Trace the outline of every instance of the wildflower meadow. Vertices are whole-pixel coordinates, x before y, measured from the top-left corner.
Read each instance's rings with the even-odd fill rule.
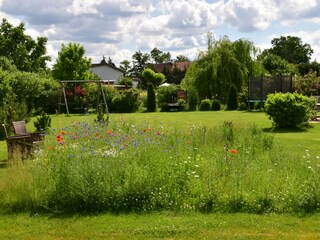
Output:
[[[159,211],[217,213],[234,213],[238,212],[253,213],[314,213],[320,211],[320,159],[307,151],[303,156],[291,154],[275,141],[274,134],[266,133],[254,124],[241,127],[237,126],[231,121],[224,121],[216,126],[193,125],[180,129],[178,125],[169,127],[144,121],[134,123],[122,120],[106,124],[94,121],[76,122],[58,129],[53,128],[47,136],[43,147],[39,149],[34,158],[25,162],[12,161],[5,172],[0,187],[0,194],[3,200],[0,204],[0,209],[7,212],[58,213],[99,213],[103,212],[118,213],[147,213]]]

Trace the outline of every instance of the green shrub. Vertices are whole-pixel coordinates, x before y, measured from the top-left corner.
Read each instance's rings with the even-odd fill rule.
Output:
[[[125,85],[131,87],[133,86],[133,82],[132,78],[128,77],[121,77],[119,81],[120,86],[121,85]]]
[[[178,89],[176,85],[169,85],[171,86],[167,86],[159,87],[157,93],[157,97],[158,105],[161,109],[161,111],[169,111],[168,104],[169,103],[173,103],[176,101],[177,93],[177,89]]]
[[[147,95],[147,111],[150,112],[155,112],[156,110],[156,97],[153,85],[154,84],[150,83],[148,84]]]
[[[211,108],[211,103],[210,99],[204,99],[200,102],[199,109],[201,111],[209,111]]]
[[[112,104],[115,112],[120,113],[131,113],[137,111],[137,110],[139,107],[139,102],[138,100],[139,94],[136,90],[132,89],[128,89],[130,90],[125,90],[121,91],[119,95],[115,96],[112,100]]]
[[[187,103],[184,99],[180,98],[182,99],[178,99],[179,111],[183,111],[186,110],[187,106]]]
[[[38,132],[39,131],[48,131],[50,129],[51,125],[51,118],[47,113],[43,112],[42,112],[40,116],[39,115],[35,121],[34,120],[34,125]]]
[[[211,110],[214,111],[219,111],[221,108],[221,104],[219,100],[215,99],[212,101]]]
[[[238,109],[241,111],[246,111],[248,108],[247,104],[243,102],[241,104],[240,102]]]
[[[298,127],[302,125],[307,123],[310,118],[314,113],[315,102],[309,98],[300,94],[296,93],[277,93],[273,94],[269,94],[266,102],[265,103],[265,111],[269,118],[273,120],[273,124],[277,127],[285,128],[292,127]]]
[[[234,85],[231,85],[230,89],[229,90],[227,105],[227,110],[237,110],[238,106],[237,93],[236,89]]]

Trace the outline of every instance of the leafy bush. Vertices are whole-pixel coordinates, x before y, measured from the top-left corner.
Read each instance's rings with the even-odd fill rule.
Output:
[[[133,82],[132,78],[128,77],[121,77],[119,81],[120,86],[121,85],[125,85],[131,87],[133,86]]]
[[[285,128],[292,127],[298,127],[302,125],[307,123],[310,118],[314,114],[315,102],[309,98],[300,94],[296,93],[277,93],[273,94],[269,94],[266,102],[265,103],[265,111],[269,118],[273,120],[273,124],[277,127]]]
[[[227,105],[227,110],[237,110],[238,106],[237,93],[236,89],[234,85],[231,85],[230,89],[229,90]]]
[[[180,98],[182,99],[178,99],[179,111],[183,111],[186,110],[187,106],[187,103],[184,99]]]
[[[211,110],[214,111],[219,111],[221,108],[221,104],[219,100],[215,99],[212,101]]]
[[[178,89],[176,85],[169,85],[171,86],[167,86],[159,87],[157,92],[157,96],[158,104],[161,109],[161,111],[167,111],[169,110],[168,105],[168,103],[173,103],[176,101],[177,93],[177,89]]]
[[[147,97],[147,111],[150,112],[155,112],[156,110],[156,98],[154,88],[152,83],[150,83],[148,84]]]
[[[50,129],[51,125],[51,118],[47,113],[43,112],[42,112],[40,116],[39,115],[35,121],[34,120],[34,125],[38,132],[39,131],[48,131]]]
[[[128,89],[130,90],[125,90],[121,91],[119,95],[115,96],[112,100],[112,104],[115,112],[120,113],[131,113],[136,111],[139,107],[139,100],[138,102],[139,93],[134,89]]]
[[[248,109],[248,107],[246,103],[242,102],[243,103],[240,103],[238,108],[240,111],[244,111]]]
[[[204,99],[200,102],[199,109],[201,111],[209,111],[211,108],[211,103],[210,99]]]

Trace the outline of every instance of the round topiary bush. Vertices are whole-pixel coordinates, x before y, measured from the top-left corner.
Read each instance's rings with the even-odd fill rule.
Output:
[[[273,124],[277,127],[284,128],[294,127],[298,127],[308,122],[308,121],[314,114],[315,105],[315,101],[307,97],[297,93],[276,93],[274,94],[269,94],[267,99],[265,103],[265,111],[269,118],[273,120]]]
[[[204,99],[200,102],[199,109],[201,111],[209,111],[211,108],[211,103],[210,99]]]
[[[215,99],[212,101],[211,110],[214,111],[219,111],[221,108],[221,104],[219,100]]]

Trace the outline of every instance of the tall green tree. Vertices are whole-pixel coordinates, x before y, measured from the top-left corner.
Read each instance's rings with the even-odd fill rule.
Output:
[[[281,57],[281,58],[286,60],[290,63],[294,64],[305,63],[309,63],[313,51],[310,45],[302,42],[301,38],[294,36],[282,36],[279,38],[275,38],[271,40],[272,47],[263,51],[262,54],[266,54],[271,53]]]
[[[183,55],[178,55],[174,60],[174,62],[189,62],[190,60],[187,56]]]
[[[213,97],[220,100],[222,103],[226,103],[230,86],[234,85],[237,91],[240,92],[242,87],[243,86],[248,84],[247,80],[253,71],[254,64],[251,56],[256,52],[256,48],[254,47],[253,43],[243,39],[233,42],[229,40],[226,36],[218,40],[214,39],[211,34],[208,34],[208,48],[206,52],[201,52],[198,56],[196,60],[188,69],[182,85],[186,90],[192,87],[196,88],[201,99],[209,98],[210,99]]]
[[[38,37],[37,41],[33,39],[29,36],[25,34],[25,28],[24,23],[20,23],[16,28],[5,19],[2,20],[0,27],[0,56],[4,56],[11,60],[18,70],[22,71],[33,72],[37,72],[41,71],[46,70],[46,61],[50,61],[51,59],[46,53],[47,38],[43,37]]]
[[[124,61],[120,62],[120,66],[118,67],[122,70],[123,70],[124,74],[124,78],[125,77],[129,76],[130,68],[131,70],[130,61],[126,60],[122,60]]]
[[[171,61],[171,56],[170,52],[165,53],[162,51],[156,48],[152,49],[150,53],[151,57],[152,58],[154,63],[156,64],[167,63]]]
[[[54,79],[61,80],[86,80],[95,78],[94,74],[89,71],[91,64],[91,59],[86,57],[85,56],[85,51],[84,47],[77,43],[68,43],[68,45],[62,44],[60,52],[58,54],[58,58],[56,62],[53,66],[52,74]]]
[[[150,58],[150,55],[146,53],[143,53],[140,51],[136,52],[135,52],[132,57],[132,67],[130,72],[130,76],[132,77],[136,77],[140,78],[143,70],[147,67],[148,67],[149,62]]]

